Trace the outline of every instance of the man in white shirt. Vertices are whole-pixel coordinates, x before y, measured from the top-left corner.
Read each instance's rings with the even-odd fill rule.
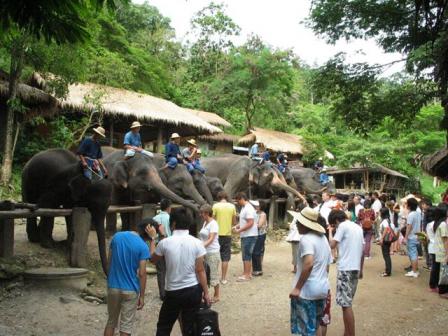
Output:
[[[345,212],[341,210],[332,210],[329,216],[329,224],[330,222],[329,233],[330,246],[333,250],[339,247],[339,255],[336,294],[336,303],[342,307],[344,324],[345,329],[344,336],[355,336],[355,323],[354,314],[352,308],[352,302],[356,292],[358,280],[362,278],[363,264],[363,243],[364,245],[363,231],[360,225],[347,220]],[[336,225],[338,230],[333,238],[333,230]]]
[[[329,290],[328,270],[331,262],[331,254],[329,245],[325,235],[325,230],[318,222],[319,213],[315,210],[309,207],[305,207],[300,213],[289,211],[294,217],[294,222],[298,222],[298,231],[302,235],[299,247],[297,262],[297,271],[293,283],[293,288],[290,294],[291,304],[291,333],[295,335],[316,335],[320,322],[324,315],[324,311],[326,300]]]
[[[151,262],[155,264],[164,257],[166,265],[165,296],[159,315],[156,336],[169,336],[176,320],[180,316],[183,335],[193,335],[194,331],[194,323],[196,314],[199,309],[202,299],[209,305],[210,301],[204,264],[204,258],[206,251],[201,241],[193,236],[189,235],[189,229],[193,222],[192,216],[186,208],[182,207],[172,211],[170,217],[170,225],[174,228],[173,235],[160,241],[155,249]]]
[[[243,274],[236,281],[247,281],[251,279],[252,267],[252,255],[258,236],[258,228],[255,224],[256,211],[249,201],[245,193],[238,193],[235,198],[237,201],[239,206],[242,207],[239,216],[239,224],[234,227],[234,231],[240,234],[241,242],[241,249],[243,264]]]
[[[358,217],[360,209],[364,209],[364,207],[361,203],[361,199],[360,196],[355,196],[353,199],[353,201],[355,205],[355,216]]]
[[[375,214],[375,224],[374,226],[375,240],[378,241],[380,237],[380,225],[381,221],[380,212],[383,206],[379,198],[379,196],[378,192],[373,192],[372,197],[372,202],[373,202],[371,206],[372,210],[374,210]]]
[[[323,192],[322,195],[322,201],[321,205],[319,205],[318,209],[321,216],[326,220],[326,221],[328,225],[328,216],[331,211],[333,206],[334,206],[334,202],[331,200],[331,196],[330,193],[326,192]]]

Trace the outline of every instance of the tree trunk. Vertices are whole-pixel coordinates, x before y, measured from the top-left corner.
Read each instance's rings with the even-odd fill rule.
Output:
[[[7,101],[6,112],[6,124],[2,164],[1,173],[1,184],[4,186],[8,186],[11,176],[12,171],[13,153],[14,132],[15,116],[15,111],[17,108],[17,94],[19,81],[23,67],[23,63],[25,50],[25,39],[24,35],[20,35],[14,40],[11,52],[10,79],[9,77],[9,97]]]

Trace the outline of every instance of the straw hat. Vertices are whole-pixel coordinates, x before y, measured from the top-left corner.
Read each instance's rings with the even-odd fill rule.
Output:
[[[317,220],[318,220],[319,212],[309,207],[305,207],[301,212],[297,212],[289,210],[288,213],[292,215],[294,218],[296,220],[301,224],[306,227],[314,231],[316,231],[320,233],[325,233],[325,229],[319,224]]]
[[[102,127],[100,126],[96,128],[93,128],[93,131],[104,138],[106,137],[105,133],[105,129]]]
[[[135,121],[131,124],[130,129],[131,129],[143,126],[137,121]]]
[[[173,133],[170,138],[171,139],[181,138],[179,137],[181,136],[177,133]]]
[[[187,140],[187,143],[195,147],[197,146],[195,139],[189,139],[191,140]]]
[[[257,200],[249,200],[249,202],[252,206],[257,207],[261,206],[260,205],[259,201]]]

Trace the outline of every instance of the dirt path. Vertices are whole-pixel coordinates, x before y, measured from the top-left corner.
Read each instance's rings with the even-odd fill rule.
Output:
[[[365,279],[360,282],[354,304],[358,335],[421,335],[425,334],[433,336],[448,334],[448,302],[427,291],[428,271],[422,271],[422,276],[416,280],[403,277],[403,268],[407,263],[407,257],[397,255],[392,257],[394,275],[390,278],[382,278],[378,275],[383,269],[383,262],[379,248],[375,245],[373,259],[366,261]],[[240,255],[234,255],[230,265],[230,283],[222,288],[222,301],[212,307],[220,313],[221,334],[230,336],[243,335],[289,335],[289,303],[288,296],[292,279],[290,271],[290,246],[283,242],[278,243],[268,242],[264,265],[265,275],[247,283],[238,283],[234,281],[242,268]],[[65,335],[101,335],[107,317],[106,306],[93,304],[80,299],[77,293],[54,291],[40,291],[26,287],[18,290],[13,290],[10,298],[5,298],[0,304],[0,335],[16,336]],[[155,277],[149,276],[146,304],[142,312],[139,312],[135,335],[153,335],[160,305]],[[17,253],[40,261],[46,260],[48,264],[64,264],[63,251],[56,252],[43,250],[26,242],[24,225],[17,225]],[[329,335],[341,335],[343,328],[341,312],[333,300],[332,323],[329,328]],[[92,231],[89,241],[89,249],[96,254],[96,237]],[[64,225],[57,225],[57,238],[64,239]],[[336,266],[331,265],[331,284],[334,291]],[[172,335],[180,335],[177,326]]]

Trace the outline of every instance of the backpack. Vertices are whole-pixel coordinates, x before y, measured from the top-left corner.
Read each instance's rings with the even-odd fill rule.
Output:
[[[218,319],[218,313],[206,306],[202,306],[200,310],[196,313],[195,330],[195,336],[221,336]]]
[[[374,221],[374,214],[372,209],[368,209],[366,210],[361,210],[362,212],[360,217],[362,217],[360,222],[363,229],[363,230],[368,231],[372,229]]]
[[[391,228],[390,224],[391,224],[389,219],[388,222],[388,227],[384,230],[386,230],[386,232],[383,239],[384,242],[389,243],[395,242],[398,238],[398,234]]]

